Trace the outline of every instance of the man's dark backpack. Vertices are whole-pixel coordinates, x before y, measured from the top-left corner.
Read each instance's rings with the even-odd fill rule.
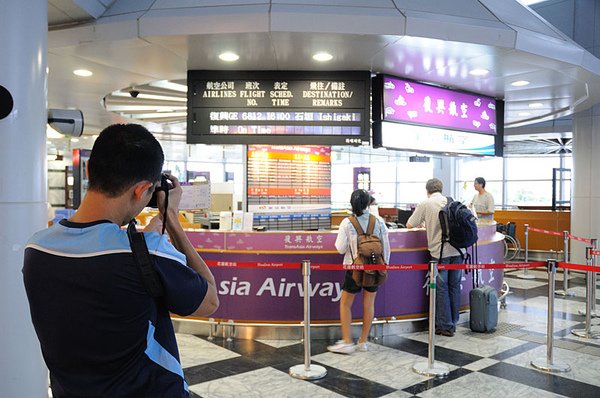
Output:
[[[442,233],[442,247],[440,253],[440,261],[443,251],[443,247],[445,243],[449,243],[453,247],[460,252],[463,260],[467,252],[466,249],[476,244],[478,237],[478,231],[476,222],[476,218],[472,213],[465,205],[458,201],[454,201],[451,197],[447,197],[447,204],[439,211],[439,217]]]
[[[379,237],[373,234],[376,220],[375,216],[369,214],[369,221],[366,234],[360,225],[356,216],[349,217],[349,220],[357,231],[357,256],[353,260],[353,265],[385,264],[383,257],[383,245]],[[368,287],[377,286],[383,284],[387,278],[387,270],[354,270],[352,276],[358,286]]]

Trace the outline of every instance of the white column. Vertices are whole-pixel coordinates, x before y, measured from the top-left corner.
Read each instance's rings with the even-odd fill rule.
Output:
[[[40,348],[31,321],[21,273],[25,242],[34,232],[46,227],[47,209],[47,179],[45,126],[47,117],[46,103],[47,29],[48,2],[44,0],[0,0],[0,35],[1,41],[0,84],[10,91],[14,101],[14,110],[0,122],[0,332],[0,397],[46,397],[48,393],[47,371],[42,358]]]
[[[573,191],[571,221],[571,233],[576,236],[590,238],[600,238],[600,113],[597,106],[589,110],[575,115],[573,122]],[[571,262],[585,264],[585,250],[586,244],[578,241],[572,241],[571,250]]]

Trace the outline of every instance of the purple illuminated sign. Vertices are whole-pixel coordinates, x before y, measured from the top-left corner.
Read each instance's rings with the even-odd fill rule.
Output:
[[[496,102],[494,98],[451,90],[387,76],[383,76],[383,120],[396,122],[438,127],[468,132],[472,132],[495,135],[497,126],[496,111]]]

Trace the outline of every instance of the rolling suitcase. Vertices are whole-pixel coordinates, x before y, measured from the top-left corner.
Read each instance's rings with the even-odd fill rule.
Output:
[[[473,332],[490,332],[496,329],[498,318],[498,303],[497,292],[495,288],[488,286],[485,286],[472,289],[470,292],[469,298],[470,306],[470,327]]]

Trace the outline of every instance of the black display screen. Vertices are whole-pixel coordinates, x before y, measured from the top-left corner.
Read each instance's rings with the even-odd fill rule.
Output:
[[[368,145],[370,137],[369,97],[370,91],[370,72],[351,72],[261,71],[247,72],[207,71],[188,71],[188,109],[187,142],[209,144],[310,144],[333,145]]]

